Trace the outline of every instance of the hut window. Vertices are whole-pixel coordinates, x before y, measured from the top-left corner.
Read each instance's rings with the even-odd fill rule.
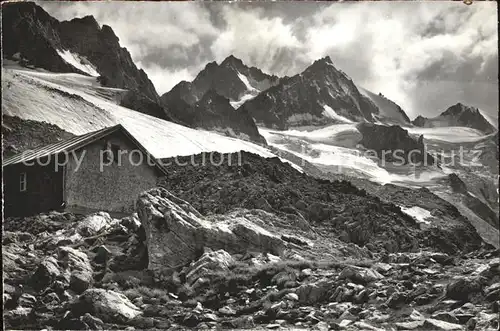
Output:
[[[106,142],[105,145],[105,152],[104,157],[105,155],[105,161],[108,162],[111,160],[116,163],[118,163],[119,154],[120,148],[120,146],[116,144],[111,144],[108,142]],[[112,156],[112,160],[111,158]]]
[[[27,187],[27,176],[26,172],[24,172],[20,174],[20,191],[22,192],[26,191]]]
[[[113,161],[117,163],[118,163],[119,154],[120,146],[115,144],[111,144],[111,152],[113,156]]]

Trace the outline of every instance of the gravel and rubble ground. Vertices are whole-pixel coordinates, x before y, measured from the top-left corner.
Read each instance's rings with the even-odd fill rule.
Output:
[[[433,252],[373,254],[371,258],[351,258],[349,252],[334,259],[313,261],[305,259],[292,248],[281,257],[266,253],[229,254],[223,250],[206,250],[200,258],[168,275],[154,273],[144,268],[145,250],[142,231],[134,218],[114,220],[101,213],[93,218],[105,217],[109,222],[96,233],[84,226],[66,225],[57,237],[49,237],[21,232],[6,231],[3,238],[4,262],[4,321],[7,329],[158,329],[213,328],[260,329],[378,330],[497,330],[500,293],[500,255],[498,251],[484,250],[459,256]],[[43,219],[74,218],[71,214],[52,213]],[[89,220],[85,218],[77,221],[79,225]],[[317,242],[309,239],[311,245]]]
[[[382,202],[345,182],[332,182],[317,180],[297,172],[286,164],[249,155],[244,166],[229,169],[222,167],[218,175],[216,168],[174,168],[169,179],[170,187],[152,189],[138,196],[138,213],[122,219],[114,219],[104,212],[85,216],[55,212],[23,218],[6,218],[3,225],[4,321],[5,329],[128,329],[212,329],[379,330],[497,330],[500,299],[500,251],[484,243],[456,213],[444,203],[433,212],[438,220],[429,226],[417,223],[393,205]],[[193,254],[190,259],[175,267],[162,269],[155,261],[176,260],[174,242],[168,240],[177,235],[176,245],[180,245]],[[448,228],[441,225],[449,220]]]
[[[73,137],[74,135],[61,129],[55,125],[44,122],[40,122],[20,119],[19,117],[2,114],[2,154],[5,158],[21,152],[38,147],[46,145]]]

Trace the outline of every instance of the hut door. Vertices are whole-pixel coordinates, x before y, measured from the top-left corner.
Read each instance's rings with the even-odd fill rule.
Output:
[[[57,171],[45,172],[41,174],[40,183],[40,187],[43,194],[39,194],[39,207],[38,205],[40,211],[51,210],[60,210],[63,202],[63,177],[64,175],[63,168],[61,168]]]

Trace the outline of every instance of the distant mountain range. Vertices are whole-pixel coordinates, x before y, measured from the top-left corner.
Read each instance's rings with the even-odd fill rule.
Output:
[[[461,105],[457,110],[455,105],[438,117],[431,119],[426,119],[420,116],[412,122],[400,106],[380,93],[377,94],[356,85],[349,76],[335,67],[328,56],[314,62],[301,73],[291,77],[278,77],[264,73],[258,68],[247,66],[239,59],[231,55],[219,64],[215,62],[208,63],[192,82],[182,81],[169,91],[161,96],[162,105],[174,116],[190,126],[214,129],[213,125],[202,124],[204,116],[213,118],[220,108],[222,113],[226,112],[230,103],[245,118],[251,117],[260,126],[282,130],[299,126],[319,126],[339,123],[368,122],[382,125],[417,126],[429,127],[440,126],[463,126],[477,129],[487,134],[496,130],[476,108]],[[252,132],[254,124],[219,120],[217,125],[225,124],[256,139]],[[208,91],[226,97],[217,99],[219,107],[200,107],[199,102]]]
[[[436,117],[430,118],[419,116],[412,122],[415,126],[424,127],[439,127],[460,126],[474,128],[487,134],[495,132],[496,128],[480,113],[479,109],[464,105],[461,103],[457,103],[446,110]]]
[[[339,123],[372,123],[382,125],[416,126],[421,127],[464,126],[476,129],[488,134],[496,130],[476,108],[460,104],[454,105],[437,117],[431,118],[418,117],[412,122],[401,107],[381,94],[374,93],[359,86],[347,75],[336,67],[328,56],[315,61],[302,72],[291,77],[278,77],[246,65],[232,54],[220,63],[209,62],[192,82],[182,81],[160,97],[145,72],[135,65],[127,49],[121,47],[118,38],[108,25],[99,26],[94,17],[90,16],[60,22],[33,2],[8,3],[3,6],[3,58],[19,61],[22,65],[41,68],[54,72],[72,72],[96,77],[102,86],[125,89],[118,101],[121,105],[146,114],[195,128],[201,128],[264,144],[265,140],[258,132],[257,125],[281,130],[299,126],[320,126]]]

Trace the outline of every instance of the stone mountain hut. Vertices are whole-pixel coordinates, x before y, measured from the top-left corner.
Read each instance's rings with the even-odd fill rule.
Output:
[[[115,126],[92,132],[50,145],[41,147],[12,156],[3,161],[3,182],[4,216],[18,216],[29,215],[52,210],[63,210],[79,213],[85,213],[102,210],[118,215],[126,215],[134,210],[136,200],[140,192],[154,187],[157,183],[158,178],[166,175],[166,170],[122,125]]]

